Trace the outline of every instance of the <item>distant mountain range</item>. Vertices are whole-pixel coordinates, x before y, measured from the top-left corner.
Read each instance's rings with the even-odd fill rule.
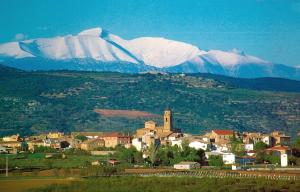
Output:
[[[131,73],[136,73],[150,71],[181,73],[208,73],[217,74],[234,77],[250,78],[269,77],[276,77],[300,80],[300,68],[280,64],[276,64],[244,53],[244,52],[234,49],[231,51],[212,50],[206,51],[192,45],[185,43],[162,38],[150,37],[143,37],[130,40],[125,40],[100,28],[96,28],[83,31],[76,35],[61,36],[50,38],[43,38],[0,44],[0,64],[27,70],[55,70],[62,69],[92,71],[113,71]]]

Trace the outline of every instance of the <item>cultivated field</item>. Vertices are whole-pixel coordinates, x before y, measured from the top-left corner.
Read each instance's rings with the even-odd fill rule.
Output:
[[[95,109],[94,111],[97,113],[107,117],[119,117],[136,118],[145,118],[158,117],[159,115],[146,112],[142,111],[132,110],[117,110],[99,109]]]
[[[219,178],[215,178],[175,177],[103,177],[96,179],[90,179],[83,181],[76,181],[71,184],[65,185],[54,185],[37,189],[29,190],[35,192],[39,191],[52,192],[72,192],[70,191],[99,192],[176,192],[221,191],[242,191],[246,192],[263,191],[267,192],[270,191],[287,191],[291,192],[295,191],[299,191],[300,186],[300,182],[278,180],[280,181],[261,179],[255,179]]]

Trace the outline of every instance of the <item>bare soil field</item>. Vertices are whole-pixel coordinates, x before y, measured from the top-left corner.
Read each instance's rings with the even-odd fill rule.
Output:
[[[95,109],[94,111],[99,114],[108,117],[118,117],[135,118],[146,118],[159,117],[159,115],[150,113],[144,111],[130,110],[119,110],[101,109]]]

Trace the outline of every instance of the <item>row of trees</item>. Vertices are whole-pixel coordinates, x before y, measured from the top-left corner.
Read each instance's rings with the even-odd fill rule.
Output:
[[[120,146],[116,147],[116,153],[112,156],[123,162],[131,164],[147,164],[151,166],[171,166],[182,161],[194,161],[198,162],[203,165],[205,162],[205,151],[201,150],[197,150],[193,148],[190,148],[187,144],[183,144],[182,148],[175,146],[161,146],[151,145],[147,151],[146,150],[147,157],[143,159],[143,153],[136,150],[136,148],[132,147],[128,149],[124,147]]]

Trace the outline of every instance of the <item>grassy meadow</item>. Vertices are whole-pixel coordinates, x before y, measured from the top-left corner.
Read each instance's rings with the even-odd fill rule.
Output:
[[[104,156],[79,155],[66,155],[66,159],[58,158],[53,158],[49,159],[45,158],[45,153],[36,153],[32,154],[25,154],[9,155],[9,167],[12,168],[18,167],[19,168],[44,168],[48,169],[49,168],[76,168],[80,167],[85,166],[93,161],[100,160],[107,160],[108,157]],[[6,155],[2,154],[0,156],[0,168],[5,168],[5,161]]]

